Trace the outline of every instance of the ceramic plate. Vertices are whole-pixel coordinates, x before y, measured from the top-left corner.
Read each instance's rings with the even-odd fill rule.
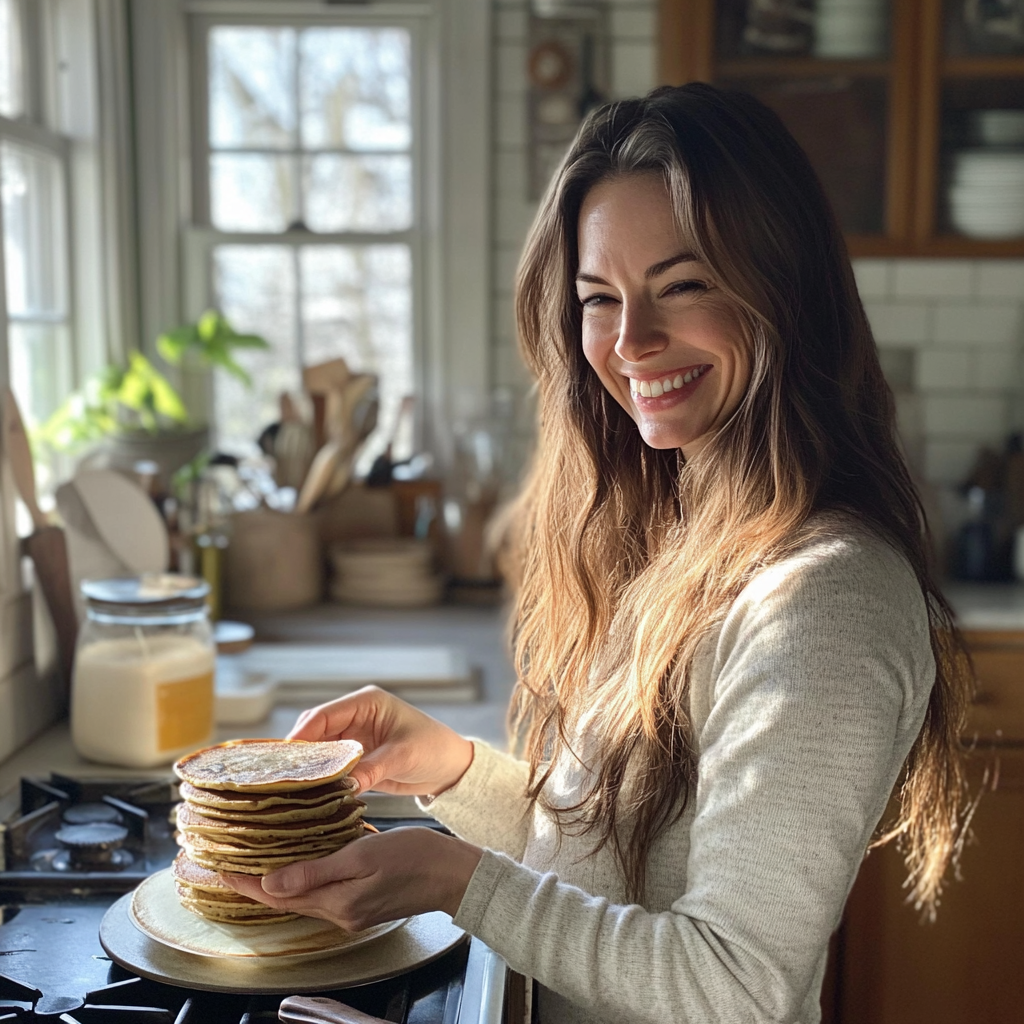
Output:
[[[323,920],[305,917],[285,922],[262,925],[232,925],[207,920],[186,910],[178,900],[171,869],[164,869],[144,880],[132,894],[130,916],[134,925],[148,937],[171,948],[201,956],[227,958],[273,958],[274,964],[328,956],[362,946],[403,926],[408,919],[385,923],[353,934]]]

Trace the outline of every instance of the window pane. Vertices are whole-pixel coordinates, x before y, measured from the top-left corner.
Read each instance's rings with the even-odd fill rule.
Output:
[[[259,154],[216,154],[211,157],[211,215],[214,226],[220,230],[273,232],[285,230],[298,214],[294,178],[294,158],[290,156],[274,156]]]
[[[63,315],[66,307],[64,261],[66,249],[64,233],[64,210],[61,166],[57,157],[6,142],[0,145],[0,190],[2,194],[4,226],[4,250],[8,312],[14,316]]]
[[[8,324],[8,336],[11,385],[27,423],[31,427],[45,420],[59,405],[70,389],[69,372],[69,339],[66,324],[24,323],[15,321]]]
[[[403,230],[411,227],[411,158],[407,156],[358,156],[324,154],[305,158],[306,225],[314,231],[378,231]]]
[[[414,392],[412,345],[411,253],[408,246],[391,244],[362,246],[308,246],[301,249],[302,311],[306,362],[312,364],[343,356],[353,370],[377,373],[380,379],[381,403],[379,427],[363,450],[369,457],[381,449],[378,440],[389,436],[402,396]]]
[[[278,396],[283,391],[297,391],[300,385],[299,360],[295,330],[296,291],[294,250],[285,246],[248,246],[224,245],[214,250],[214,280],[217,305],[238,331],[259,333],[273,346],[268,351],[241,351],[237,357],[253,377],[252,391],[222,371],[214,375],[218,445],[226,450],[244,453],[255,453],[257,438],[264,427],[278,420]]]
[[[290,28],[238,27],[216,27],[209,34],[210,112],[210,139],[212,148],[241,146],[246,147],[295,148],[295,62],[296,32]]]
[[[343,147],[361,150],[405,150],[411,146],[410,104],[410,37],[407,30],[395,29],[346,28],[313,28],[302,31],[300,42],[301,121],[303,148]]]
[[[24,111],[24,93],[22,39],[18,5],[17,0],[0,0],[0,114],[12,118],[20,116]]]

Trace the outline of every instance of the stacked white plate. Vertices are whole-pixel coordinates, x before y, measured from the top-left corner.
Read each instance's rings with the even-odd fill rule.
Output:
[[[356,541],[333,546],[329,552],[334,573],[330,591],[333,600],[345,603],[383,607],[419,607],[439,603],[443,592],[443,580],[434,572],[432,547],[425,542],[412,539],[396,538]]]
[[[814,54],[819,57],[846,59],[880,58],[885,52],[889,6],[887,0],[817,0],[814,18]]]
[[[969,237],[989,239],[1011,238],[1024,234],[1024,150],[968,149],[954,152],[948,197],[951,223],[955,230]]]

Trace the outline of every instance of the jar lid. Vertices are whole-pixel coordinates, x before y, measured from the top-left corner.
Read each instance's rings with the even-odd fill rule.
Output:
[[[167,573],[153,573],[140,576],[97,580],[82,580],[80,588],[91,609],[102,610],[116,613],[132,609],[152,614],[181,611],[202,607],[209,592],[209,586],[203,579]]]

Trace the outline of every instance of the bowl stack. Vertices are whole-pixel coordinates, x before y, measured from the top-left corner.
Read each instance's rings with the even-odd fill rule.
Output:
[[[953,154],[948,195],[950,220],[954,229],[969,237],[985,239],[1011,238],[1024,234],[1024,150],[980,149],[961,150]]]
[[[335,545],[330,549],[333,577],[330,593],[333,600],[345,603],[382,607],[421,607],[438,603],[443,595],[443,581],[433,568],[433,550],[427,542],[408,538],[390,538],[355,541]]]
[[[319,742],[268,740],[238,740],[198,751],[174,764],[184,802],[178,808],[179,845],[183,847],[174,864],[175,885],[182,905],[197,915],[219,922],[252,925],[292,919],[298,915],[275,910],[236,892],[220,880],[219,873],[263,875],[293,862],[324,857],[365,833],[362,818],[365,805],[354,796],[355,783],[347,775],[362,754],[362,746],[352,741]]]
[[[814,40],[813,51],[815,56],[836,59],[868,59],[881,57],[885,54],[888,14],[888,4],[883,0],[817,0],[814,19]]]

